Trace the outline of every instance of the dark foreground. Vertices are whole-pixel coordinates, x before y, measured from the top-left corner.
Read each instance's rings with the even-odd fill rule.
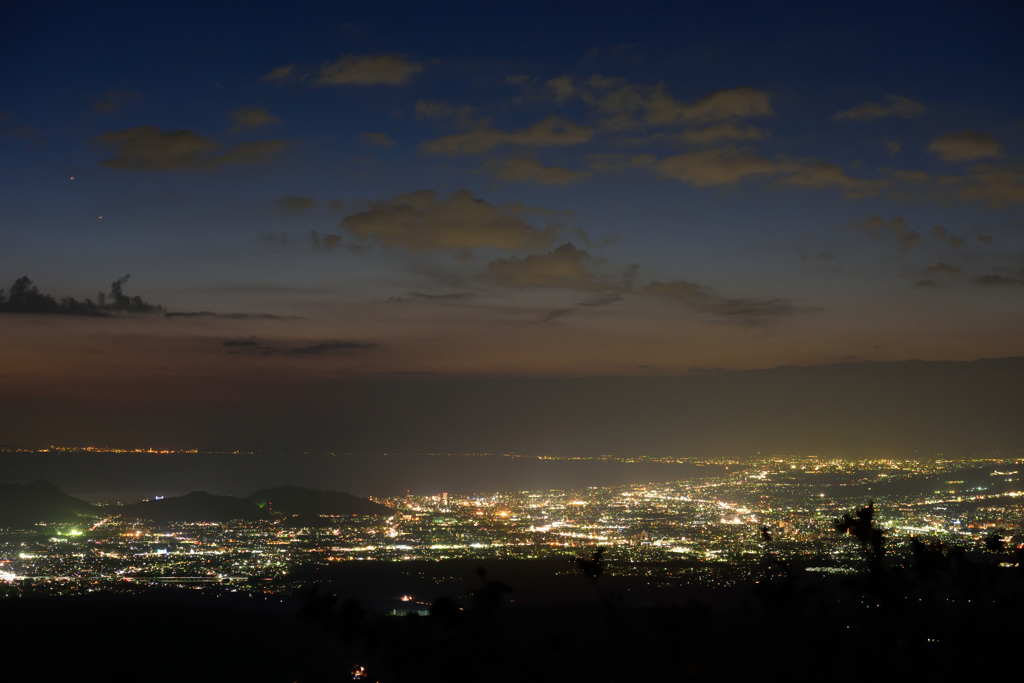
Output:
[[[554,580],[556,595],[534,593],[529,577],[501,563],[441,588],[452,593],[432,598],[425,615],[389,616],[382,614],[355,574],[313,584],[285,604],[260,600],[180,599],[183,593],[158,593],[139,598],[15,599],[0,601],[1,651],[7,671],[21,670],[49,680],[336,681],[357,678],[384,681],[649,681],[772,679],[846,681],[916,679],[931,675],[951,680],[1020,673],[1018,650],[1024,631],[1024,572],[1009,554],[972,556],[936,550],[919,554],[913,565],[881,567],[852,576],[824,578],[775,566],[740,586],[697,594],[665,589],[658,601],[639,604],[631,596],[630,584],[605,575],[566,574]],[[366,579],[375,573],[370,563],[360,563]]]

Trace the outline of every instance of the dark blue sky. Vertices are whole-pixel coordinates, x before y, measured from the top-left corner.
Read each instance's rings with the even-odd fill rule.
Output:
[[[125,274],[124,292],[183,316],[120,310],[101,316],[6,313],[0,316],[0,342],[10,362],[0,369],[0,383],[43,404],[170,402],[171,407],[254,395],[304,397],[325,382],[393,382],[416,378],[676,376],[701,368],[751,369],[861,361],[958,361],[1022,355],[1024,332],[1024,117],[1022,11],[1011,3],[720,3],[705,7],[651,3],[239,3],[102,3],[53,5],[8,2],[0,23],[0,288],[27,274],[45,295],[94,299]]]

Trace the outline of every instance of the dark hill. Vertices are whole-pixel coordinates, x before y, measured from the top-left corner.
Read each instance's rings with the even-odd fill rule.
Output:
[[[324,491],[295,486],[284,486],[257,491],[245,499],[258,507],[271,509],[275,513],[290,515],[390,515],[394,513],[390,508],[344,492]]]
[[[148,519],[158,523],[185,522],[224,522],[234,520],[255,520],[269,518],[268,514],[247,500],[228,496],[213,495],[204,491],[190,493],[184,496],[153,500],[123,506],[119,508],[120,514],[127,518]]]
[[[54,485],[46,481],[37,481],[25,486],[18,484],[8,484],[0,485],[0,527],[10,527],[21,528],[30,527],[38,523],[74,523],[98,516],[97,510],[90,504],[65,493]]]

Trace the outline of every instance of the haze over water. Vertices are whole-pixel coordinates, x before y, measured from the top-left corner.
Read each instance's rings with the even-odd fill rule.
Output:
[[[72,495],[94,502],[180,495],[200,489],[212,493],[245,496],[258,489],[287,484],[342,491],[361,496],[395,496],[405,494],[434,494],[445,492],[460,494],[549,489],[566,489],[675,480],[721,473],[724,467],[675,463],[540,459],[534,456],[423,454],[172,454],[69,452],[60,453],[18,453],[6,455],[7,480],[26,482],[45,478]]]

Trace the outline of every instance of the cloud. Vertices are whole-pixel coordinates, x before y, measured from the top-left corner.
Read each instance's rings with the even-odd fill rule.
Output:
[[[424,142],[420,148],[427,153],[454,156],[478,154],[503,145],[510,145],[530,147],[545,147],[575,145],[589,142],[593,135],[593,130],[556,116],[549,116],[526,129],[514,131],[504,131],[493,128],[483,128]]]
[[[899,95],[886,95],[880,103],[865,102],[845,111],[835,114],[832,118],[836,120],[851,120],[867,122],[882,118],[897,117],[909,119],[922,115],[925,111],[925,107],[920,103]]]
[[[695,298],[704,296],[708,293],[703,286],[683,280],[677,280],[664,283],[656,281],[650,283],[641,290],[643,294],[650,294],[680,300],[692,300]]]
[[[747,87],[721,90],[713,93],[691,104],[680,103],[665,91],[664,85],[659,85],[654,90],[647,104],[646,121],[654,125],[682,123],[720,121],[724,119],[769,116],[773,114],[768,93]]]
[[[547,83],[560,103],[576,96],[608,116],[604,124],[614,130],[647,125],[653,126],[712,123],[744,118],[774,115],[769,93],[748,87],[718,90],[692,103],[681,102],[668,93],[666,84],[662,83],[651,86],[628,83],[622,79],[608,78],[596,74],[577,86],[566,76],[553,79]]]
[[[105,132],[92,141],[115,149],[115,156],[102,161],[103,165],[134,170],[211,170],[220,166],[264,163],[281,151],[289,144],[283,140],[271,140],[242,143],[226,151],[221,151],[222,146],[218,143],[188,130],[181,130],[164,132],[154,126],[147,125],[115,132]]]
[[[518,207],[494,205],[474,197],[468,189],[455,192],[447,199],[439,200],[431,189],[396,196],[392,199],[373,203],[368,210],[345,217],[340,223],[340,227],[359,240],[375,242],[385,247],[424,251],[433,250],[454,250],[466,255],[473,249],[531,250],[550,246],[557,230],[550,227],[543,231],[536,230],[521,218],[522,209]]]
[[[315,207],[316,203],[315,199],[311,197],[305,196],[288,195],[276,201],[277,203],[289,211],[300,213],[310,210]]]
[[[1010,203],[1024,203],[1024,167],[1012,167],[989,165],[982,165],[971,168],[965,180],[958,193],[960,197],[969,200],[985,200],[992,206],[997,208]]]
[[[657,169],[666,177],[670,177],[702,187],[734,184],[745,177],[761,175],[773,175],[779,173],[779,168],[774,162],[754,155],[747,150],[731,147],[694,151],[663,159],[656,164]]]
[[[873,214],[863,221],[851,224],[845,227],[864,232],[875,238],[882,237],[890,237],[899,242],[901,248],[906,249],[921,243],[921,238],[918,232],[914,230],[907,230],[906,220],[901,216],[894,216],[892,220],[886,221],[877,215]]]
[[[310,232],[311,241],[315,250],[320,250],[329,251],[340,244],[342,240],[341,236],[333,234],[328,234],[320,235],[316,230]]]
[[[516,182],[533,182],[543,185],[565,185],[583,180],[589,176],[589,172],[581,171],[576,171],[556,166],[544,166],[534,158],[517,157],[503,160],[495,160],[486,165],[487,170],[499,179]]]
[[[554,309],[547,313],[541,322],[547,322],[572,315],[579,312],[583,309],[590,308],[604,307],[621,301],[623,297],[621,293],[616,291],[611,291],[595,294],[582,301],[576,303],[574,307]]]
[[[887,151],[890,155],[894,155],[900,152],[902,145],[899,141],[893,140],[887,140],[884,142]]]
[[[260,79],[266,82],[284,82],[291,79],[294,74],[296,69],[295,64],[290,64],[285,66],[277,67],[273,69]]]
[[[713,295],[706,287],[684,280],[665,282],[652,282],[642,289],[640,293],[673,299],[695,310],[718,317],[726,322],[747,326],[757,326],[769,323],[777,319],[798,313],[816,311],[814,308],[798,306],[789,299],[764,297],[740,298],[729,298]]]
[[[849,176],[837,165],[814,159],[797,160],[787,159],[776,161],[757,156],[749,149],[730,145],[722,148],[697,150],[663,159],[653,164],[664,175],[701,187],[730,185],[750,176],[779,176],[777,183],[815,189],[833,187],[842,189],[848,198],[857,198],[872,195],[891,185],[889,180],[857,178]],[[628,160],[628,165],[642,165],[643,156],[639,155]]]
[[[364,132],[359,135],[360,140],[368,144],[383,147],[388,147],[395,144],[395,140],[385,133]]]
[[[977,242],[980,244],[993,244],[994,242],[992,235],[982,234],[977,235]]]
[[[811,159],[798,161],[786,161],[779,164],[778,171],[789,174],[779,180],[780,184],[811,188],[822,188],[833,187],[841,189],[848,198],[859,198],[874,195],[891,184],[886,180],[849,177],[838,165]]]
[[[456,292],[441,294],[433,294],[418,292],[410,292],[409,295],[412,298],[427,300],[439,301],[466,300],[471,298],[475,298],[477,294],[473,292]]]
[[[296,357],[318,356],[322,355],[368,351],[378,348],[378,344],[349,341],[329,341],[303,346],[275,346],[251,339],[245,340],[229,340],[222,342],[222,346],[229,349],[228,354],[240,354],[264,356],[278,355]]]
[[[999,156],[1003,153],[1003,146],[990,136],[973,130],[966,130],[957,134],[946,134],[938,137],[931,141],[927,150],[945,161],[953,162],[974,160],[988,157]]]
[[[109,89],[104,97],[94,102],[91,107],[92,111],[96,113],[108,113],[120,110],[127,104],[133,101],[144,98],[142,93],[133,90],[127,91],[111,91]]]
[[[937,263],[937,264],[930,266],[926,269],[927,273],[945,274],[952,275],[958,275],[963,274],[962,270],[956,267],[942,262]]]
[[[325,342],[305,347],[295,348],[287,350],[288,353],[300,355],[320,355],[333,352],[342,351],[352,351],[369,350],[375,348],[377,344],[346,341],[334,341],[332,342]]]
[[[401,85],[407,83],[413,75],[423,70],[423,66],[406,60],[403,56],[383,54],[375,56],[359,56],[349,55],[322,65],[314,83],[325,85]]]
[[[443,118],[451,118],[461,125],[468,127],[475,121],[477,111],[474,107],[467,105],[459,107],[439,102],[417,101],[414,106],[415,118],[420,119]]]
[[[932,236],[942,242],[953,248],[957,248],[963,245],[965,241],[963,238],[949,234],[946,228],[941,225],[937,225],[932,228]]]
[[[976,278],[975,282],[982,285],[989,286],[996,286],[1016,284],[1024,284],[1024,279],[1009,277],[994,274],[990,274]]]
[[[904,249],[921,243],[920,235],[915,230],[907,230],[906,220],[901,216],[894,216],[892,220],[888,221],[873,213],[865,220],[845,226],[848,228],[864,232],[873,237],[894,237]]]
[[[561,76],[549,80],[545,85],[552,90],[558,103],[561,104],[569,100],[577,93],[571,77],[567,76]]]
[[[222,166],[239,165],[254,165],[268,162],[289,146],[291,142],[286,140],[276,139],[240,143],[226,152],[208,159],[204,165],[205,169],[214,169]]]
[[[213,318],[239,320],[247,320],[251,319],[260,320],[296,320],[301,318],[298,316],[287,316],[265,313],[222,313],[207,311],[197,311],[195,312],[166,312],[163,317],[170,318],[174,318],[178,317],[187,318]]]
[[[809,254],[805,252],[801,251],[799,255],[802,260],[814,259],[823,260],[831,260],[836,258],[835,254],[828,252],[821,251],[816,254]]]
[[[900,241],[901,248],[906,249],[921,243],[920,235],[915,231],[911,230],[903,235]]]
[[[734,123],[722,123],[703,128],[684,131],[681,136],[685,141],[697,144],[706,144],[729,140],[761,140],[768,136],[768,131],[754,126],[740,126]]]
[[[728,321],[747,326],[761,325],[780,317],[789,317],[799,310],[791,300],[783,298],[723,298],[715,302],[701,305],[699,309],[724,318]]]
[[[622,300],[622,294],[618,292],[608,292],[593,295],[584,300],[577,303],[576,307],[602,307],[614,304]]]
[[[271,124],[280,123],[280,119],[270,114],[267,109],[253,106],[249,106],[234,110],[228,114],[236,122],[228,132],[233,134],[240,133],[249,130],[255,130]]]
[[[540,321],[545,323],[554,320],[568,316],[575,312],[575,309],[569,308],[562,308],[558,309],[554,309],[548,312]]]
[[[656,156],[648,154],[595,153],[588,155],[589,167],[597,171],[619,171],[639,167],[644,168],[654,166],[657,162]]]
[[[521,288],[557,288],[581,290],[605,290],[610,287],[597,277],[586,270],[586,265],[592,258],[588,252],[576,249],[571,243],[566,243],[549,252],[530,254],[523,258],[513,257],[506,259],[497,259],[488,263],[487,272],[490,277],[506,287]]]

